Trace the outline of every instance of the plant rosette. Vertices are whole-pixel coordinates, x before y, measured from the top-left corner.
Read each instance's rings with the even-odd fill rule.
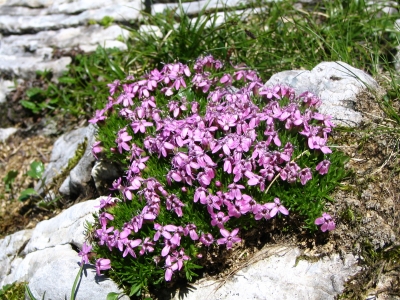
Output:
[[[150,285],[157,285],[184,274],[189,281],[195,275],[203,249],[221,246],[231,249],[241,241],[240,228],[250,228],[257,222],[268,222],[273,218],[281,218],[293,213],[303,217],[305,227],[312,231],[322,224],[322,231],[329,231],[335,228],[334,219],[324,211],[325,202],[330,200],[329,194],[346,174],[343,167],[346,158],[338,151],[332,151],[326,142],[334,126],[329,116],[318,113],[317,108],[322,101],[308,91],[297,96],[292,88],[281,85],[269,87],[264,85],[256,72],[243,65],[224,67],[222,62],[210,56],[197,58],[192,68],[179,62],[167,64],[160,70],[154,69],[138,80],[129,75],[124,81],[116,80],[108,85],[110,94],[108,102],[89,122],[98,125],[98,140],[91,148],[96,158],[112,160],[126,166],[126,172],[112,184],[110,197],[102,200],[96,222],[91,226],[93,250],[98,258],[96,263],[97,271],[111,269],[110,275],[134,294],[139,294]]]

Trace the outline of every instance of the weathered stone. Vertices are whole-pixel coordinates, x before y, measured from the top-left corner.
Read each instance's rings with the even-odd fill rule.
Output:
[[[349,254],[342,260],[337,254],[319,259],[315,262],[299,259],[302,250],[294,247],[266,247],[256,255],[260,258],[253,263],[248,265],[233,275],[222,280],[202,280],[193,284],[186,290],[179,291],[173,299],[197,300],[210,299],[226,300],[243,299],[272,299],[276,300],[291,299],[302,300],[317,299],[332,300],[343,291],[345,281],[360,270],[355,257]]]
[[[5,5],[10,6],[21,6],[25,7],[38,8],[47,7],[53,4],[54,0],[7,0],[5,3]]]
[[[322,62],[310,71],[304,70],[283,71],[272,76],[266,84],[268,86],[279,84],[283,84],[288,85],[295,89],[297,95],[306,91],[312,92],[322,100],[322,104],[318,111],[332,116],[334,123],[349,126],[355,126],[360,124],[362,117],[361,113],[354,110],[357,97],[361,92],[369,90],[380,93],[380,88],[376,81],[366,73],[347,64],[342,62]]]
[[[19,6],[10,6],[2,5],[4,6],[0,6],[0,15],[5,16],[43,16],[48,14],[48,13],[47,9],[33,9],[25,7]]]
[[[93,21],[100,22],[105,17],[111,17],[117,21],[135,20],[139,18],[142,5],[140,0],[131,1],[119,4],[110,5],[96,9],[86,10],[77,15],[57,14],[45,15],[38,17],[32,15],[22,16],[4,15],[0,20],[0,32],[13,33],[36,32],[44,30],[52,30],[81,25],[87,25],[89,21]]]
[[[6,101],[6,97],[11,91],[15,90],[15,85],[13,81],[5,80],[0,79],[0,103],[4,103]]]
[[[29,240],[32,234],[32,230],[23,230],[7,236],[3,239],[0,240],[0,266],[1,264],[0,273],[0,288],[3,284],[2,282],[6,275],[8,275],[11,271],[11,264],[14,258],[19,255],[19,254],[25,246]]]
[[[96,130],[93,125],[89,125],[84,132],[87,145],[85,151],[83,155],[77,164],[70,172],[68,176],[61,186],[59,190],[60,193],[66,195],[78,195],[85,190],[84,189],[91,179],[91,172],[95,159],[91,151],[91,146],[94,142],[94,139]]]
[[[60,188],[59,192],[65,195],[73,195],[78,194],[83,191],[85,187],[91,178],[91,170],[94,163],[94,158],[92,154],[90,145],[94,143],[95,128],[92,124],[87,127],[78,129],[63,135],[55,142],[50,159],[50,163],[46,167],[43,176],[45,179],[45,185],[49,186],[53,181],[56,176],[61,174],[66,178]],[[86,142],[86,147],[83,154],[71,171],[65,174],[62,174],[66,168],[70,159],[77,159],[76,154],[79,145],[83,146]],[[42,186],[39,184],[34,188],[41,193],[42,190]]]
[[[76,204],[50,220],[46,220],[39,222],[33,231],[31,238],[26,246],[22,251],[22,255],[26,255],[33,252],[47,248],[53,247],[57,245],[72,244],[79,248],[81,248],[84,241],[85,223],[86,221],[93,222],[94,220],[92,214],[99,210],[94,206],[98,206],[101,198],[94,200],[90,200]]]
[[[222,1],[216,0],[202,0],[198,1],[182,3],[182,11],[189,15],[194,15],[200,13],[204,8],[207,10],[220,9],[228,7],[234,7],[248,3],[244,0],[226,0]],[[160,3],[152,5],[152,14],[154,15],[158,13],[162,13],[164,10],[169,9],[171,10],[179,7],[179,3],[169,3],[165,4]],[[177,14],[179,14],[181,10],[177,10]],[[270,0],[266,2],[271,2]]]
[[[89,48],[88,51],[94,51],[98,45],[102,46],[108,41],[115,41],[119,36],[125,39],[129,37],[129,32],[117,25],[114,25],[104,28],[99,25],[92,25],[87,27],[79,27],[62,29],[55,31],[45,31],[35,34],[17,35],[13,35],[3,38],[0,48],[0,54],[7,55],[14,55],[18,54],[23,56],[25,55],[34,53],[43,48],[60,48],[66,50],[77,47],[84,48]],[[126,49],[126,45],[121,42],[117,42],[121,44],[120,48],[121,50]],[[51,58],[51,57],[38,56],[45,60]]]
[[[16,128],[11,127],[9,128],[0,128],[0,142],[4,142],[12,135],[19,130]]]
[[[96,9],[108,6],[112,4],[120,4],[129,3],[129,0],[99,0],[95,1],[79,0],[73,1],[57,1],[49,8],[49,12],[53,14],[61,13],[68,14],[76,14],[88,10]]]
[[[57,245],[54,247],[33,252],[18,260],[18,264],[6,278],[4,284],[11,283],[15,281],[23,281],[27,282],[33,295],[40,300],[45,293],[46,299],[62,299],[69,298],[74,281],[79,269],[80,258],[74,250],[68,245]],[[76,294],[77,299],[105,299],[108,293],[113,292],[121,293],[114,282],[102,276],[97,276],[94,267],[86,266],[82,275]],[[130,299],[125,296],[121,299]]]
[[[55,60],[47,61],[42,61],[42,58],[34,57],[23,57],[7,55],[0,55],[0,73],[9,76],[27,79],[35,77],[37,71],[51,70],[56,77],[60,77],[65,70],[67,65],[71,62],[71,57],[63,57],[59,59]]]

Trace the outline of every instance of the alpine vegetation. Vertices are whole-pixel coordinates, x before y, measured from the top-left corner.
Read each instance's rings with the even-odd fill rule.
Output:
[[[202,266],[202,258],[207,251],[223,247],[229,250],[242,245],[241,232],[250,229],[258,222],[270,222],[274,218],[287,218],[294,214],[303,221],[303,227],[314,232],[320,224],[323,232],[335,229],[335,219],[325,212],[325,203],[333,200],[328,196],[345,175],[343,165],[346,159],[342,153],[331,149],[328,138],[334,127],[330,117],[316,111],[321,101],[309,91],[297,96],[293,89],[284,85],[266,86],[256,72],[243,65],[231,66],[209,55],[198,58],[191,66],[178,62],[165,64],[161,70],[155,69],[136,79],[130,75],[124,81],[117,80],[109,84],[109,98],[103,109],[97,111],[90,122],[98,125],[98,140],[91,148],[96,159],[107,159],[125,166],[125,174],[113,182],[109,197],[101,201],[95,224],[91,224],[88,229],[90,246],[86,244],[80,254],[86,263],[91,256],[98,273],[105,270],[132,295],[140,295],[150,286],[156,286],[180,276],[190,280]]]

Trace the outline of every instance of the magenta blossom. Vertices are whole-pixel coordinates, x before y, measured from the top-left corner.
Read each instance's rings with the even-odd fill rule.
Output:
[[[101,153],[103,149],[100,145],[102,143],[99,141],[96,142],[95,141],[91,147],[91,149],[93,156],[97,159],[98,159],[97,154]]]
[[[107,270],[111,268],[111,263],[110,259],[98,258],[100,259],[97,259],[95,264],[96,268],[96,272],[99,277],[101,275],[100,271],[103,270]]]
[[[328,160],[325,160],[321,161],[321,162],[317,164],[316,169],[319,173],[321,175],[327,174],[329,170],[330,165],[330,161]]]
[[[217,242],[219,245],[226,244],[227,249],[231,249],[233,245],[233,243],[236,243],[241,241],[241,238],[237,237],[237,234],[239,230],[239,228],[235,228],[231,233],[227,230],[225,229],[220,229],[220,232],[223,237],[223,238],[218,239]]]
[[[322,217],[317,218],[314,223],[317,225],[322,225],[320,229],[324,232],[326,231],[330,231],[334,230],[336,226],[334,221],[332,217],[328,214],[323,212]]]
[[[82,246],[82,250],[77,254],[82,257],[81,264],[88,264],[89,262],[88,254],[91,252],[92,248],[92,246],[91,245],[87,245],[85,241]]]
[[[128,136],[130,135],[126,132],[126,128],[122,128],[124,129],[119,130],[117,139],[115,141],[117,144],[119,153],[122,153],[122,149],[129,151],[131,147],[126,143],[132,139],[132,136]]]
[[[209,246],[213,244],[214,240],[213,236],[209,233],[205,234],[202,234],[200,238],[200,242],[203,244],[208,247]]]
[[[275,216],[278,212],[288,216],[289,212],[282,204],[281,206],[280,199],[278,198],[274,198],[274,203],[266,203],[265,206],[268,209],[270,209],[270,214],[271,218]]]

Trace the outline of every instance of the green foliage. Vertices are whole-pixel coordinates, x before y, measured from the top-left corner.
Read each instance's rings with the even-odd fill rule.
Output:
[[[18,173],[18,171],[14,170],[10,170],[12,171],[9,171],[3,179],[3,180],[5,184],[5,188],[6,192],[12,192],[12,187],[16,177],[17,177]]]
[[[92,115],[98,104],[96,103],[103,103],[107,100],[105,96],[108,90],[106,84],[121,76],[121,70],[122,60],[125,54],[117,49],[104,49],[100,47],[94,53],[88,54],[77,54],[62,77],[58,78],[58,83],[53,83],[51,73],[41,73],[38,75],[44,84],[42,88],[37,87],[27,90],[25,99],[20,102],[22,106],[30,110],[35,114],[45,115],[54,114],[66,114],[78,117],[87,118]]]
[[[0,290],[0,299],[3,300],[17,300],[24,299],[25,293],[25,283],[21,282],[13,282],[15,283],[4,285]]]
[[[103,17],[101,21],[98,23],[102,26],[106,28],[112,25],[114,21],[113,17],[108,16],[104,16],[106,17]]]
[[[42,177],[44,170],[44,165],[42,162],[38,161],[35,161],[31,163],[30,168],[30,170],[25,174],[34,179],[39,179]]]

